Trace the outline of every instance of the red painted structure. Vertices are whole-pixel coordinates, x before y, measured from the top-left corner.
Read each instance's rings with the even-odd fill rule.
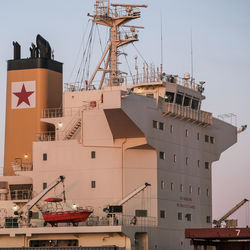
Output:
[[[187,239],[191,239],[191,245],[194,245],[194,250],[198,249],[198,246],[203,246],[205,250],[207,249],[211,249],[211,246],[215,246],[217,250],[250,250],[250,228],[211,228],[207,229],[206,227],[201,229],[185,229],[185,236]]]
[[[87,219],[93,211],[92,210],[84,209],[81,207],[79,207],[75,210],[67,211],[63,211],[63,207],[61,203],[63,200],[60,198],[48,198],[45,200],[43,200],[49,204],[51,209],[52,207],[52,211],[47,210],[47,211],[42,213],[44,220],[44,225],[47,225],[47,223],[51,224],[53,226],[57,226],[58,223],[71,223],[75,226],[77,226],[79,222],[83,222],[87,220]],[[53,207],[52,203],[56,205]],[[60,211],[58,211],[58,206],[60,209]]]

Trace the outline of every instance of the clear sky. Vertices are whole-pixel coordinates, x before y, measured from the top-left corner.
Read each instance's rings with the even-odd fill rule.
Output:
[[[249,130],[239,135],[238,143],[222,154],[220,161],[213,164],[213,212],[214,218],[219,218],[238,202],[244,198],[250,198],[250,100],[249,96],[250,90],[250,39],[250,0],[212,0],[208,1],[202,0],[124,0],[123,3],[129,3],[148,4],[149,8],[142,10],[142,19],[135,22],[136,25],[143,25],[146,29],[139,31],[140,42],[135,45],[148,63],[160,64],[160,24],[162,15],[164,70],[168,73],[182,74],[190,70],[190,32],[192,28],[193,40],[194,66],[194,75],[197,80],[206,80],[205,93],[207,99],[203,102],[202,109],[211,112],[216,116],[220,114],[231,113],[237,115],[237,125],[249,124]],[[0,83],[1,87],[0,98],[0,166],[3,165],[4,132],[6,83],[6,61],[13,57],[12,41],[18,41],[22,47],[22,58],[29,57],[30,42],[35,42],[36,35],[39,33],[50,42],[51,47],[55,50],[55,59],[64,63],[64,82],[70,81],[75,77],[71,73],[74,66],[78,67],[77,60],[81,46],[82,37],[88,20],[87,13],[92,13],[94,0],[75,0],[71,1],[61,0],[45,0],[41,1],[33,0],[0,0]],[[234,217],[239,216],[242,227],[249,223],[249,206],[245,205]],[[132,58],[138,54],[132,46],[128,46],[127,50]],[[99,56],[94,53],[93,58]]]

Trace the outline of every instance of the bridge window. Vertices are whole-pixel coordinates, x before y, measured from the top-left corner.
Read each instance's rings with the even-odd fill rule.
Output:
[[[174,93],[172,92],[166,92],[165,95],[165,102],[173,103],[174,99]]]
[[[190,98],[186,96],[184,99],[184,106],[190,106],[190,104],[191,98]]]
[[[177,94],[176,97],[176,104],[182,105],[183,95],[179,94]]]
[[[199,102],[199,101],[194,99],[192,100],[192,104],[191,108],[193,109],[198,110]]]

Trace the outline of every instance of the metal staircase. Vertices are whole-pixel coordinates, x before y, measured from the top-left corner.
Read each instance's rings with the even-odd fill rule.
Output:
[[[65,132],[64,139],[64,140],[68,140],[72,139],[72,138],[76,133],[81,126],[81,118],[78,118],[75,122],[75,119],[71,127]]]

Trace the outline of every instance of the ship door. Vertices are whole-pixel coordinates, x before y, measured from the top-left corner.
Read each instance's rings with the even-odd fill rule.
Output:
[[[149,250],[148,247],[148,233],[144,233],[138,232],[136,233],[135,234],[135,250]]]

